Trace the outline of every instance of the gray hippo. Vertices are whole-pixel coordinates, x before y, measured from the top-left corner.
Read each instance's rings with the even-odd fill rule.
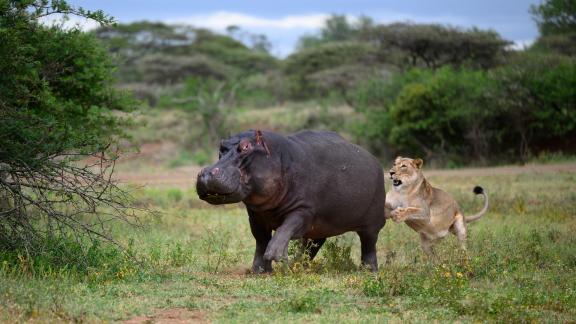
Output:
[[[243,202],[247,210],[252,234],[257,242],[252,268],[255,273],[272,271],[271,260],[278,261],[287,259],[288,242],[292,239],[303,239],[312,260],[327,238],[351,231],[357,232],[361,242],[361,261],[373,271],[377,271],[376,244],[379,232],[385,223],[384,209],[385,195],[383,172],[378,160],[364,149],[348,142],[334,132],[303,131],[285,136],[271,132],[258,131],[242,132],[222,141],[219,150],[219,159],[214,165],[204,168],[197,176],[197,192],[200,199],[215,205]]]

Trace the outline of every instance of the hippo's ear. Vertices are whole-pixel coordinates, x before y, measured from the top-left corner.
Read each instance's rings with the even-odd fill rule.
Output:
[[[415,159],[414,160],[414,165],[419,169],[421,169],[423,165],[423,160],[419,158]]]
[[[262,145],[265,150],[268,156],[270,155],[270,152],[268,147],[265,141],[262,133],[260,130],[256,130],[255,133],[256,146],[257,145]]]

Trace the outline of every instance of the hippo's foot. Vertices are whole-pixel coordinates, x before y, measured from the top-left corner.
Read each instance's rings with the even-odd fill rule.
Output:
[[[378,271],[378,267],[377,264],[371,263],[369,263],[361,262],[360,266],[360,270],[371,272],[376,272]]]
[[[272,272],[272,268],[270,262],[266,262],[266,264],[253,264],[252,268],[252,272],[256,274],[259,274],[268,273]]]
[[[256,274],[267,273],[268,273],[272,272],[272,268],[271,261],[267,261],[264,259],[262,254],[256,254],[253,261],[252,268],[252,272]]]
[[[287,245],[284,246],[279,244],[270,244],[267,248],[265,253],[264,256],[264,260],[269,261],[274,261],[278,262],[283,261],[288,261]]]

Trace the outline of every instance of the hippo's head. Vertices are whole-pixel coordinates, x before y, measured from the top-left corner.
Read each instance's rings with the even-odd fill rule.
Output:
[[[279,166],[271,156],[268,146],[261,131],[257,130],[240,133],[220,142],[219,159],[214,165],[203,168],[198,175],[196,187],[199,198],[211,204],[226,204],[249,200],[252,196],[261,194],[278,179],[279,172],[275,172]]]

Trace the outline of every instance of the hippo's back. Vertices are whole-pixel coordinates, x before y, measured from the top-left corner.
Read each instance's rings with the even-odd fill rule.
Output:
[[[288,136],[300,149],[301,156],[296,171],[304,177],[297,177],[305,186],[306,193],[316,209],[320,222],[328,222],[339,227],[338,231],[343,232],[357,229],[351,228],[366,224],[384,223],[384,217],[383,213],[385,196],[383,172],[378,160],[371,154],[362,148],[347,141],[337,134],[332,132],[304,131]],[[381,214],[372,211],[375,209],[382,210]],[[382,218],[376,221],[372,218]]]
[[[319,169],[317,172],[328,171],[333,176],[340,174],[346,178],[354,175],[355,173],[364,171],[381,172],[381,166],[375,157],[364,149],[357,145],[350,143],[335,132],[321,131],[308,131],[303,131],[287,136],[300,150],[303,154],[303,158],[308,166]],[[331,173],[337,170],[349,172],[343,172]]]

